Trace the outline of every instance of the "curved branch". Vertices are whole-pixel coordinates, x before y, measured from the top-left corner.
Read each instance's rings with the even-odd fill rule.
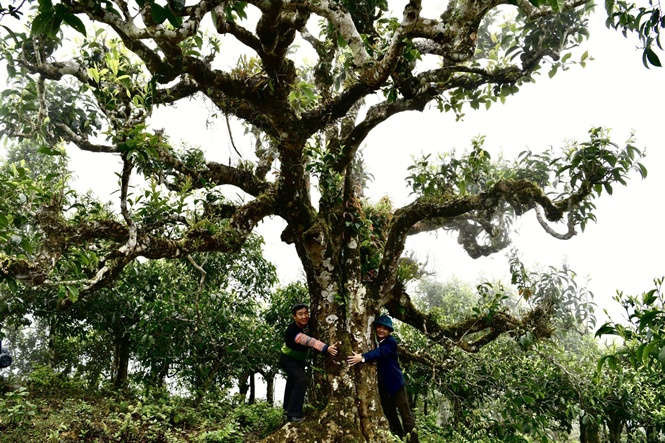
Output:
[[[572,212],[568,212],[567,223],[567,232],[563,234],[558,233],[553,229],[552,229],[544,218],[541,209],[538,207],[536,207],[536,216],[538,221],[541,226],[547,233],[556,238],[562,240],[567,240],[571,238],[577,234],[575,227],[575,222],[574,217]]]
[[[119,152],[116,147],[108,145],[102,145],[91,143],[87,137],[82,137],[78,135],[67,125],[63,123],[58,122],[54,125],[66,134],[65,140],[73,143],[83,150],[91,152],[106,153],[117,153]]]
[[[129,233],[127,243],[120,248],[119,251],[126,255],[131,255],[138,248],[137,237],[137,228],[129,213],[127,206],[127,202],[129,182],[133,168],[133,163],[123,154],[123,167],[121,176],[120,205],[121,213],[127,225]]]
[[[236,208],[230,220],[217,222],[215,229],[199,225],[191,226],[180,239],[152,236],[136,229],[135,248],[127,247],[132,241],[132,232],[124,227],[115,232],[114,238],[118,240],[118,234],[122,234],[123,245],[111,252],[104,258],[94,276],[90,278],[70,281],[47,280],[46,276],[54,268],[54,262],[47,266],[40,262],[35,263],[0,257],[0,277],[10,276],[29,282],[34,285],[82,285],[81,295],[90,293],[113,282],[127,265],[139,256],[151,259],[188,257],[187,255],[198,252],[238,252],[256,225],[265,217],[276,212],[274,192],[267,192],[243,206]],[[65,250],[70,244],[60,244],[60,251]],[[94,238],[107,238],[97,233]],[[84,238],[80,231],[77,238]]]
[[[357,66],[361,67],[359,79],[336,97],[322,106],[303,114],[301,124],[307,126],[312,131],[316,131],[342,116],[361,98],[377,90],[394,71],[405,43],[404,38],[417,22],[421,7],[421,1],[411,0],[404,8],[402,22],[393,35],[391,42],[382,59],[375,61],[370,58],[364,48],[364,44],[360,38],[361,48],[352,49]],[[354,39],[357,32],[350,16],[347,12],[352,28],[345,31],[339,29],[342,24],[346,27],[347,23],[338,23],[328,17],[334,23],[338,26],[338,30],[346,39]],[[291,2],[295,3],[307,3],[311,7],[311,2]],[[325,1],[326,7],[329,2]],[[318,13],[315,9],[311,9]]]
[[[396,280],[395,268],[403,250],[406,238],[413,226],[420,221],[432,218],[451,219],[475,211],[490,211],[496,208],[503,202],[509,204],[518,216],[538,205],[542,207],[548,220],[557,221],[563,217],[564,213],[575,207],[590,194],[591,188],[588,183],[584,182],[578,191],[567,198],[554,202],[550,200],[539,186],[527,180],[505,180],[497,183],[488,191],[473,195],[465,196],[424,196],[419,198],[412,203],[395,211],[385,245],[384,252],[377,279],[379,285],[379,295],[384,296],[390,292]]]
[[[153,95],[152,100],[152,104],[169,104],[184,98],[190,97],[201,90],[200,86],[188,75],[184,75],[182,79],[179,82],[172,86],[167,88],[158,88]]]
[[[340,145],[344,147],[341,155],[333,168],[340,172],[350,164],[354,157],[358,148],[369,132],[392,116],[398,113],[409,110],[418,110],[422,111],[427,103],[440,92],[434,88],[428,88],[414,98],[405,99],[401,99],[391,102],[383,102],[373,106],[369,109],[364,120],[353,128],[340,142]]]
[[[520,318],[515,317],[505,312],[498,312],[491,315],[481,315],[468,318],[452,325],[442,326],[432,314],[426,314],[418,310],[412,302],[410,297],[400,285],[396,285],[386,305],[390,314],[396,318],[410,325],[418,330],[431,340],[442,345],[447,346],[451,343],[467,352],[477,352],[484,346],[490,343],[504,333],[524,329],[532,330],[535,338],[548,338],[552,332],[548,322],[547,310],[537,307]],[[469,340],[469,337],[475,337],[481,333],[485,333],[478,338]]]
[[[204,169],[196,169],[188,166],[169,151],[165,149],[158,149],[159,161],[169,168],[170,168],[183,176],[183,178],[189,178],[194,185],[198,187],[210,184],[221,185],[232,185],[241,189],[251,195],[256,196],[266,191],[269,187],[269,183],[261,178],[256,176],[251,170],[238,168],[211,161],[206,163]],[[167,184],[170,188],[176,186]]]

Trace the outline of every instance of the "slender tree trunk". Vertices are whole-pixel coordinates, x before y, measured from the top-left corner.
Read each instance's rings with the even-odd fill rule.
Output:
[[[156,371],[155,378],[155,386],[157,387],[164,388],[166,383],[165,380],[168,374],[170,363],[167,361],[163,361],[159,366],[158,370]]]
[[[610,443],[620,443],[621,439],[621,436],[623,428],[623,422],[619,419],[612,418],[607,424],[609,433],[609,439]]]
[[[128,378],[128,371],[130,351],[130,344],[129,337],[125,333],[116,338],[114,353],[114,378],[113,382],[116,389],[124,388],[127,384]]]
[[[250,393],[248,403],[250,404],[254,404],[256,399],[256,394],[255,377],[255,373],[251,373],[249,377],[250,391]]]
[[[271,372],[267,372],[264,377],[266,384],[266,400],[269,405],[274,406],[274,385],[275,373]]]
[[[88,389],[92,391],[96,391],[98,389],[99,385],[99,380],[101,373],[101,368],[97,368],[92,371],[91,372],[88,377]]]
[[[48,339],[47,343],[48,357],[48,362],[51,367],[54,368],[57,366],[56,338],[56,322],[55,317],[51,317],[48,322]]]
[[[247,393],[249,389],[249,385],[248,381],[249,377],[249,374],[245,373],[243,373],[238,380],[238,383],[239,395],[243,403],[246,402]]]
[[[650,426],[646,426],[645,428],[646,432],[646,439],[647,443],[656,443],[660,441],[659,438],[659,433],[658,429],[654,426]]]
[[[600,443],[599,430],[598,424],[592,421],[588,420],[585,422],[583,415],[579,420],[580,430],[580,443]]]
[[[461,423],[463,414],[462,404],[460,400],[456,397],[455,397],[452,402],[453,408],[453,423],[457,425]]]

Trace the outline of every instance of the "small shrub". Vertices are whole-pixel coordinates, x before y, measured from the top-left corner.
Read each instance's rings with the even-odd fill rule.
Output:
[[[223,428],[213,431],[205,432],[198,437],[196,441],[199,443],[242,443],[243,439],[242,434],[237,423],[234,421],[229,421]]]
[[[0,399],[0,430],[12,427],[17,427],[29,426],[37,412],[37,406],[29,400],[29,392],[22,387],[15,391],[10,391],[4,394]]]
[[[242,429],[244,433],[251,433],[256,434],[262,438],[266,436],[278,428],[282,425],[282,410],[271,406],[265,402],[259,402],[251,405],[241,405],[234,409],[232,415],[233,419],[237,422]]]

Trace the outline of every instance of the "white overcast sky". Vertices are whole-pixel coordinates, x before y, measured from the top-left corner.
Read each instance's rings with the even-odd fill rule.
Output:
[[[363,146],[367,166],[374,177],[367,194],[373,202],[386,194],[398,207],[411,200],[405,182],[406,168],[418,154],[443,152],[452,148],[463,151],[469,148],[471,137],[486,135],[486,149],[494,156],[512,158],[525,149],[537,151],[562,144],[571,139],[584,140],[588,129],[594,126],[611,127],[614,140],[622,144],[634,130],[638,146],[648,149],[644,162],[650,174],[644,181],[635,173],[627,188],[616,187],[613,197],[603,196],[598,202],[598,223],[589,225],[585,232],[567,241],[556,240],[544,232],[537,223],[533,211],[525,215],[518,224],[514,244],[528,264],[539,266],[568,264],[584,279],[588,277],[588,287],[595,293],[597,305],[619,314],[618,305],[611,300],[617,289],[632,293],[649,289],[653,278],[665,275],[663,255],[665,239],[661,232],[664,214],[662,193],[665,183],[665,152],[662,148],[662,137],[665,69],[644,69],[636,40],[623,38],[620,33],[605,28],[603,10],[592,16],[591,38],[584,46],[593,58],[585,68],[575,67],[550,79],[544,73],[535,84],[527,85],[516,95],[486,111],[468,111],[463,122],[432,109],[423,113],[411,112],[392,117],[369,136]],[[509,271],[505,254],[474,260],[470,259],[451,235],[441,234],[419,234],[408,241],[406,249],[428,263],[428,268],[440,280],[457,277],[472,284],[485,280],[506,279]],[[186,102],[172,109],[156,112],[152,122],[154,127],[163,129],[172,139],[203,147],[212,160],[233,159],[225,123],[221,118],[207,127],[206,114],[211,108],[200,103]],[[68,149],[76,189],[92,190],[103,200],[117,200],[117,179],[114,174],[120,170],[117,158]],[[279,242],[283,221],[272,219],[263,223],[259,229],[266,239],[265,255],[277,266],[281,284],[302,278],[303,272],[293,247]],[[249,153],[251,142],[242,138],[242,128],[233,121],[235,139],[241,150]],[[434,15],[441,2],[424,1],[424,15]],[[401,9],[403,2],[393,2]]]

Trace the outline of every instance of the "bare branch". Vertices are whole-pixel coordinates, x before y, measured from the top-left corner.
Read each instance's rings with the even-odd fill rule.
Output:
[[[256,196],[267,190],[269,183],[258,177],[248,169],[241,169],[215,162],[207,162],[204,169],[195,169],[188,166],[171,152],[163,148],[158,150],[159,156],[159,160],[168,167],[180,174],[185,178],[189,178],[195,187],[207,185],[211,183],[218,185],[233,185],[241,189],[251,195]]]
[[[240,158],[243,158],[242,154],[239,152],[236,146],[233,138],[233,134],[230,126],[229,119],[227,114],[224,114],[227,128],[232,146],[235,151]]]
[[[538,207],[536,207],[536,216],[538,221],[541,226],[547,233],[556,238],[562,240],[567,240],[571,238],[577,234],[575,227],[575,221],[572,212],[568,212],[567,223],[568,232],[561,234],[557,233],[554,229],[552,229],[544,218],[541,209]]]
[[[428,88],[428,90],[411,99],[401,99],[391,102],[383,102],[373,106],[369,109],[364,120],[356,126],[340,141],[340,145],[345,147],[335,167],[336,170],[341,171],[351,162],[356,153],[358,148],[370,131],[393,115],[408,110],[423,110],[426,104],[439,92],[434,88]]]
[[[66,135],[65,139],[77,145],[80,149],[92,152],[115,153],[120,152],[114,146],[106,145],[100,145],[91,143],[87,137],[82,137],[78,135],[67,125],[63,123],[58,122],[54,125],[63,131]]]
[[[122,215],[128,227],[129,234],[127,243],[118,251],[126,255],[132,254],[137,248],[137,228],[130,215],[127,206],[127,202],[129,182],[133,166],[132,162],[123,154],[123,168],[121,176],[120,205]]]
[[[158,88],[153,95],[153,104],[169,104],[177,101],[183,98],[189,97],[202,90],[199,86],[190,76],[185,74],[179,82],[168,88]]]
[[[198,291],[202,291],[206,276],[207,276],[207,272],[203,268],[202,266],[198,265],[191,255],[187,254],[187,259],[194,268],[201,273],[201,277],[199,281],[199,286]]]

